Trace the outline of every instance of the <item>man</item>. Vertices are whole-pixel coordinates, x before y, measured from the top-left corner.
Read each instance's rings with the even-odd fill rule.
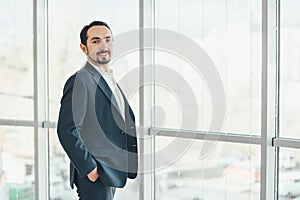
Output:
[[[61,106],[59,115],[57,132],[60,141],[71,161],[70,168],[70,184],[73,189],[73,182],[77,187],[77,192],[80,200],[112,200],[116,189],[123,187],[126,183],[127,178],[136,178],[137,174],[137,147],[136,130],[133,112],[119,86],[114,80],[112,76],[112,71],[109,67],[113,50],[113,36],[110,28],[105,22],[99,21],[94,21],[90,25],[84,26],[80,34],[81,43],[80,48],[87,57],[87,61],[84,67],[78,71],[68,79],[64,87],[63,96],[61,100]]]

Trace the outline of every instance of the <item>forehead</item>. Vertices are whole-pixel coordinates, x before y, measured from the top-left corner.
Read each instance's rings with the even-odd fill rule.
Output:
[[[111,36],[111,32],[110,31],[107,27],[98,25],[96,26],[94,26],[90,28],[89,29],[87,32],[87,38],[90,39],[94,37],[98,37],[103,38],[110,36]]]

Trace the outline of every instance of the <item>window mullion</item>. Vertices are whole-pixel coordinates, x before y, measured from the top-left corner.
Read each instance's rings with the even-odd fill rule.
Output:
[[[33,32],[34,34],[33,41],[34,45],[34,128],[35,168],[35,199],[45,199],[45,200],[49,199],[49,191],[48,184],[49,186],[48,165],[48,133],[47,129],[43,128],[43,121],[47,121],[47,100],[48,96],[47,89],[47,45],[47,0],[34,0],[33,18],[34,28]]]

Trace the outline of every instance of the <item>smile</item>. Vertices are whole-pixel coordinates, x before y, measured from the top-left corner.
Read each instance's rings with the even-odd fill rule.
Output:
[[[108,55],[109,53],[109,51],[101,51],[103,52],[98,52],[97,55],[104,56]]]

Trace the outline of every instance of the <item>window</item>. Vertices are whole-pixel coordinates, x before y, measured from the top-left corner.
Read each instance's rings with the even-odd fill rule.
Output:
[[[259,199],[260,191],[260,150],[259,146],[253,145],[218,142],[215,147],[209,155],[202,157],[200,152],[204,142],[200,140],[193,142],[184,154],[171,162],[164,165],[163,167],[157,165],[156,180],[156,198],[161,200],[168,199],[221,199]],[[173,139],[161,136],[156,138],[156,148],[160,150],[167,148],[166,143],[171,143]],[[160,161],[165,159],[158,153],[156,157],[156,164],[160,163]],[[189,139],[180,139],[182,142]]]
[[[166,120],[163,128],[170,128],[209,131],[216,131],[252,135],[260,135],[261,80],[261,39],[262,35],[261,28],[261,1],[193,1],[186,3],[179,1],[156,1],[156,16],[155,20],[156,28],[174,31],[174,41],[173,49],[157,49],[155,53],[156,75],[156,85],[168,78],[159,70],[160,65],[174,70],[174,74],[178,74],[176,79],[169,80],[174,82],[173,86],[157,87],[155,91],[156,105],[164,105],[164,115],[159,112],[156,116],[156,126],[160,127],[159,121],[163,121],[162,116],[166,115]],[[221,81],[225,95],[225,108],[224,125],[222,130],[210,130],[210,124],[214,114],[221,114],[214,110],[211,87],[215,82],[207,82],[208,78]],[[202,56],[212,60],[212,66],[208,65],[203,57],[199,63],[195,63],[183,54],[200,54],[199,49],[203,50]],[[198,50],[190,49],[181,50],[186,42],[184,38],[178,38],[180,33],[187,37],[199,48]],[[196,126],[191,122],[184,125],[182,117],[188,118],[189,121],[196,120]],[[216,68],[217,74],[207,73],[208,68]],[[182,101],[182,97],[186,97],[189,101],[185,106]],[[187,116],[181,116],[186,109]],[[156,44],[159,48],[162,44]],[[156,34],[160,34],[159,29]],[[221,103],[222,99],[217,100]]]
[[[156,28],[155,59],[155,104],[154,120],[155,148],[155,169],[156,199],[259,199],[261,194],[260,174],[261,164],[261,147],[253,144],[251,138],[256,138],[260,144],[261,136],[262,62],[262,8],[261,1],[191,1],[187,3],[179,1],[155,1],[155,24]],[[218,129],[211,125],[215,116],[222,116],[221,108],[224,108],[224,118],[222,124]],[[231,135],[239,136],[238,143],[232,143]],[[163,29],[167,29],[170,37],[163,37]],[[160,48],[164,43],[171,44],[169,49]],[[192,59],[201,57],[197,63]],[[221,87],[216,87],[219,80]],[[201,153],[201,148],[207,149]],[[165,134],[169,138],[163,138]],[[223,92],[224,96],[218,95]],[[173,155],[175,160],[170,159]],[[211,137],[215,139],[205,139]]]
[[[0,0],[0,28],[2,31],[0,38],[0,43],[2,47],[0,50],[0,60],[1,70],[0,77],[1,81],[0,96],[0,119],[6,119],[33,120],[33,22],[33,2],[28,0],[22,1],[6,1]]]
[[[280,170],[279,177],[279,198],[282,199],[293,199],[300,195],[300,193],[298,189],[300,185],[300,174],[299,169],[300,165],[299,158],[299,150],[292,149],[286,148],[280,148],[279,169]]]
[[[299,198],[300,174],[299,139],[299,126],[297,121],[300,117],[299,94],[300,85],[299,48],[300,41],[299,2],[291,0],[257,1],[192,0],[187,2],[180,0],[154,1],[150,0],[132,1],[103,0],[57,1],[36,0],[10,1],[0,0],[0,43],[3,48],[0,49],[1,78],[0,99],[0,199],[31,199],[35,198],[46,199],[48,186],[50,199],[77,199],[77,193],[69,188],[69,161],[58,140],[56,132],[56,124],[64,84],[68,77],[82,67],[86,59],[79,47],[79,32],[84,25],[94,20],[102,20],[109,23],[115,38],[141,27],[154,28],[154,48],[143,48],[142,39],[147,43],[148,35],[143,38],[136,37],[126,42],[129,47],[131,42],[141,47],[127,52],[116,59],[113,66],[115,76],[134,110],[139,131],[146,134],[139,138],[143,152],[155,155],[148,165],[146,158],[141,166],[141,171],[150,169],[150,173],[139,174],[138,178],[129,182],[124,189],[117,189],[116,200],[139,199],[141,195],[150,199],[259,199],[268,196],[269,189],[274,191],[274,199],[286,200]],[[210,80],[221,82],[221,87],[218,94],[224,94],[224,98],[215,98]],[[216,114],[220,114],[224,126],[216,128],[210,126]],[[148,78],[141,76],[143,65],[152,67]],[[197,52],[185,47],[187,41],[196,46]],[[144,91],[140,92],[142,81],[147,84]],[[204,62],[193,63],[192,56]],[[214,74],[205,74],[207,70],[215,69]],[[49,164],[49,172],[45,172],[45,164]],[[224,112],[214,109],[217,104]],[[262,22],[268,13],[268,22]],[[264,159],[266,154],[273,159]],[[266,76],[269,81],[266,88]],[[46,86],[40,90],[39,85]],[[264,71],[267,64],[268,72]],[[269,119],[262,119],[267,115]],[[268,27],[268,32],[264,31]]]
[[[21,199],[32,198],[34,197],[34,187],[35,177],[32,166],[34,165],[34,147],[33,143],[34,139],[33,128],[22,127],[0,126],[0,181],[0,197],[10,197],[10,199],[21,198]]]
[[[298,36],[300,31],[300,25],[299,20],[300,14],[296,8],[299,3],[291,0],[288,0],[281,3],[280,43],[280,110],[280,136],[284,137],[297,138],[299,139],[299,127],[296,119],[300,118],[300,108],[298,104],[300,97],[298,92],[300,88],[300,62],[298,57],[300,50],[299,46],[300,40]]]
[[[86,57],[79,47],[80,41],[79,35],[83,26],[95,20],[101,20],[108,23],[116,39],[119,35],[138,28],[138,1],[119,1],[115,0],[111,1],[96,0],[80,1],[74,2],[70,0],[66,1],[49,1],[49,94],[49,120],[57,122],[61,99],[64,85],[68,78],[83,66],[86,61]],[[61,147],[57,137],[56,129],[49,129],[50,157],[50,197],[53,199],[57,198],[69,200],[70,199],[77,199],[77,195],[76,190],[71,190],[69,186],[69,159]],[[121,88],[127,87],[122,82],[131,70],[138,68],[139,60],[138,52],[131,52],[114,61],[113,67],[115,79],[120,83]],[[138,186],[137,181],[129,181],[125,188],[116,191],[116,199],[131,200],[138,199]],[[126,94],[131,105],[137,115],[136,118],[138,122],[138,92]],[[137,83],[139,77],[135,77]],[[118,46],[113,47],[118,49]]]

